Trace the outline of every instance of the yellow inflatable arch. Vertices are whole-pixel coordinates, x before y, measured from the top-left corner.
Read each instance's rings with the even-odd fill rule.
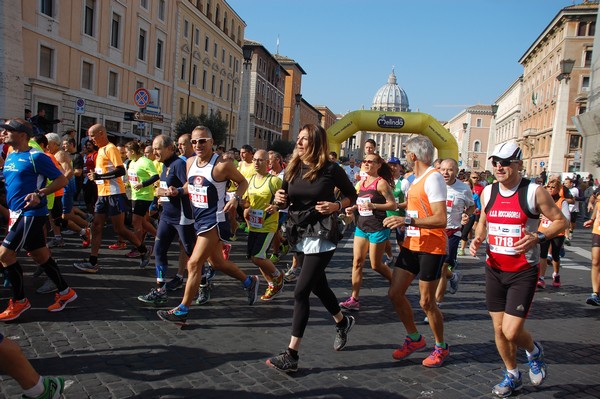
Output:
[[[340,120],[327,129],[328,140],[330,151],[340,152],[340,147],[343,142],[354,135],[358,131],[370,131],[415,134],[420,134],[429,138],[437,149],[439,158],[451,158],[458,160],[459,155],[457,142],[450,132],[446,129],[434,118],[430,115],[422,113],[404,112],[388,112],[380,111],[361,110],[348,113]]]

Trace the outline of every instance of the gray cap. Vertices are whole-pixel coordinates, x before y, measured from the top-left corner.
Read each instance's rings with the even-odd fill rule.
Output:
[[[9,120],[7,123],[1,124],[0,123],[0,128],[10,131],[14,131],[27,133],[29,137],[30,136],[33,136],[33,130],[29,124],[29,123],[25,124],[16,119],[11,119],[13,120]]]

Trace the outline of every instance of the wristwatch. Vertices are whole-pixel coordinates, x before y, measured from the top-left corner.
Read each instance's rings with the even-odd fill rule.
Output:
[[[544,233],[540,232],[537,233],[537,237],[540,245],[547,241],[547,238]]]
[[[406,216],[404,220],[404,224],[407,226],[412,226],[414,223],[414,219],[412,217],[408,216]]]

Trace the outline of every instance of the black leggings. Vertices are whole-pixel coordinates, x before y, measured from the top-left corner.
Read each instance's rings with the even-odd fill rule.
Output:
[[[301,269],[300,274],[297,280],[294,295],[294,309],[292,327],[292,336],[300,338],[303,337],[304,331],[308,322],[310,310],[310,293],[313,292],[321,301],[331,315],[335,315],[341,311],[337,298],[329,286],[327,280],[325,270],[335,251],[334,250],[326,252],[313,254],[296,253],[297,257],[298,265]]]
[[[464,225],[462,226],[461,233],[461,240],[466,241],[468,241],[468,236],[471,231],[476,220],[476,216],[474,215],[470,215],[468,222]]]

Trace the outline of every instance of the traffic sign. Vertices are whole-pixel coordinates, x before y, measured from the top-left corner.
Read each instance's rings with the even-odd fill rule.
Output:
[[[144,110],[145,113],[157,115],[161,114],[161,108],[156,106],[148,105],[147,105]]]
[[[76,112],[77,114],[81,114],[85,113],[85,100],[82,98],[78,98],[76,101]]]
[[[137,122],[137,125],[138,129],[144,129],[145,127],[145,123],[143,122]]]
[[[157,122],[162,123],[164,120],[163,115],[156,115],[139,112],[134,113],[134,120],[139,121],[153,122]]]
[[[543,161],[542,161],[539,163],[540,167],[544,167],[545,166],[545,162]]]
[[[150,100],[150,93],[144,88],[140,88],[135,91],[134,98],[134,104],[140,108],[144,108],[149,102]]]

